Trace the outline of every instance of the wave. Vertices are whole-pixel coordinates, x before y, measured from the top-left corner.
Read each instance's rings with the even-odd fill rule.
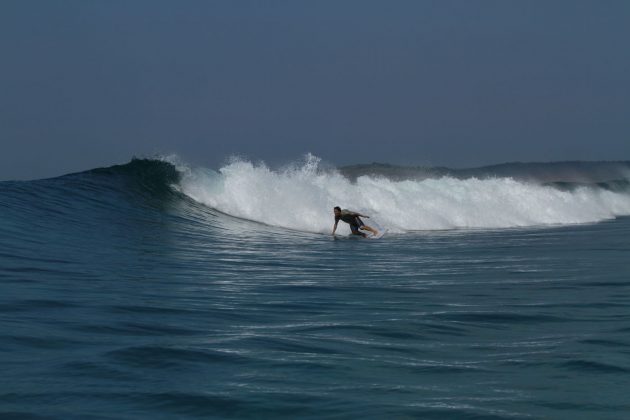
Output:
[[[627,180],[630,176],[630,161],[601,161],[597,162],[571,161],[564,162],[535,162],[531,163],[515,162],[474,168],[460,169],[455,169],[443,167],[411,167],[377,163],[346,166],[339,168],[340,173],[354,181],[360,176],[384,177],[394,180],[418,180],[445,177],[461,179],[476,178],[482,179],[491,178],[510,178],[521,181],[540,183],[556,183],[581,184],[604,183],[614,180]]]
[[[218,220],[227,215],[276,227],[314,233],[331,233],[333,222],[332,208],[337,205],[369,215],[377,224],[399,233],[411,231],[477,228],[502,228],[587,223],[600,221],[630,214],[630,186],[627,178],[604,182],[571,182],[556,178],[545,178],[544,182],[525,181],[511,177],[476,177],[436,176],[419,179],[370,174],[350,176],[341,169],[327,167],[315,156],[307,155],[303,160],[281,169],[271,169],[265,164],[235,159],[218,170],[186,165],[173,158],[155,159],[134,159],[127,164],[95,169],[48,180],[0,183],[0,204],[18,217],[30,217],[29,209],[44,209],[46,217],[76,218],[75,211],[82,211],[84,219],[92,216],[91,227],[101,218],[111,221],[114,214],[126,215],[126,220],[147,215],[146,210],[157,213],[176,207],[182,216]],[[349,234],[349,228],[342,222],[337,230],[341,234]],[[39,220],[43,217],[41,213],[32,213],[32,217]],[[562,172],[566,173],[567,166],[563,163]]]
[[[630,214],[630,193],[594,185],[554,186],[521,181],[510,178],[469,178],[463,179],[447,176],[417,180],[393,180],[382,176],[360,175],[353,180],[336,170],[322,169],[318,158],[308,154],[304,161],[279,170],[273,170],[262,163],[257,164],[244,160],[235,160],[218,170],[184,168],[177,189],[197,201],[229,215],[283,228],[322,233],[330,232],[333,224],[332,208],[337,205],[369,215],[381,225],[397,232],[467,228],[502,228],[557,224],[573,224],[595,222]]]

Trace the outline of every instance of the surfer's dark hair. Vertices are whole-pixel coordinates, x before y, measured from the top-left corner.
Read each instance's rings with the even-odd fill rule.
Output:
[[[333,210],[337,210],[341,211],[341,208],[338,206],[337,206],[333,208],[335,209]]]

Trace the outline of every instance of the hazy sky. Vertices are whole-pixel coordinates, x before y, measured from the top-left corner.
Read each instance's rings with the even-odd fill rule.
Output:
[[[217,168],[232,153],[275,164],[285,163],[311,152],[334,164],[381,162],[420,165],[474,166],[510,161],[591,160],[630,160],[630,1],[540,1],[411,0],[355,1],[65,0],[1,0],[0,5],[0,180],[44,177],[126,162],[133,156],[176,153],[189,162]]]

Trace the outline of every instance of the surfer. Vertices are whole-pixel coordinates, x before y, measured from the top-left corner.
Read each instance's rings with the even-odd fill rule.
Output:
[[[334,207],[335,222],[332,234],[334,235],[338,225],[339,219],[349,224],[353,235],[357,235],[368,236],[359,230],[366,230],[371,232],[375,235],[378,235],[378,231],[371,227],[364,224],[360,217],[370,218],[367,216],[362,214],[345,209],[342,210],[339,206]]]

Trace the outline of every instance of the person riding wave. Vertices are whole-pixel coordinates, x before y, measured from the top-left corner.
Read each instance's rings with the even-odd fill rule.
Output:
[[[352,234],[356,235],[360,235],[366,237],[367,235],[359,230],[365,230],[371,232],[375,235],[378,235],[378,231],[371,227],[364,224],[364,222],[359,218],[362,217],[368,218],[370,217],[362,214],[345,209],[342,210],[340,207],[336,206],[334,209],[335,223],[333,229],[332,235],[335,235],[339,220],[341,220],[349,224]]]

